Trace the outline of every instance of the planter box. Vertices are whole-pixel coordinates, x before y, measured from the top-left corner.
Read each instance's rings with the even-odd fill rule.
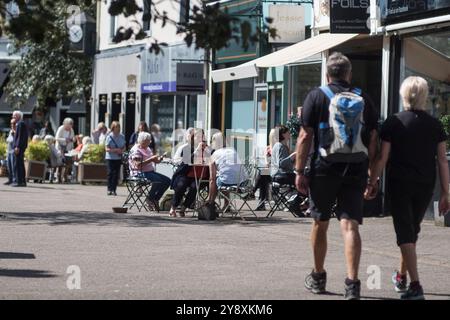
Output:
[[[8,171],[6,163],[6,160],[0,160],[0,177],[7,177],[8,175]]]
[[[82,184],[88,182],[102,182],[106,183],[107,181],[107,169],[106,164],[84,163],[80,163],[78,167],[78,181]]]
[[[26,176],[26,180],[40,180],[45,181],[47,168],[48,165],[47,162],[36,161],[30,160],[26,160],[25,163]]]

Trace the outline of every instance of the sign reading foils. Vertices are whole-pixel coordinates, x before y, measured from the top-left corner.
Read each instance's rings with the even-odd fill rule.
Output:
[[[370,14],[369,10],[370,8],[370,0],[330,0],[330,33],[370,33],[370,27],[369,22]]]
[[[277,30],[278,37],[274,38],[269,37],[269,42],[274,43],[295,43],[305,39],[305,11],[303,6],[284,4],[278,4],[274,5],[269,5],[269,17],[273,19],[271,26]]]
[[[200,92],[204,92],[205,88],[205,83],[203,69],[204,71],[204,65],[200,63],[177,63],[176,70],[177,68],[176,89],[177,91]]]

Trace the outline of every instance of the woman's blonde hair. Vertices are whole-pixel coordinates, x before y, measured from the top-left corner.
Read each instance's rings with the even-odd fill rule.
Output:
[[[404,80],[401,86],[400,90],[400,94],[402,98],[404,110],[408,110],[412,109],[415,110],[422,110],[426,109],[426,103],[428,96],[428,92],[429,90],[427,82],[424,78],[416,76],[410,76]]]
[[[120,123],[117,121],[113,121],[111,124],[111,131],[114,131],[115,128],[118,127],[120,128]]]
[[[278,128],[273,128],[270,130],[269,137],[269,142],[270,148],[274,148],[273,147],[278,140]]]

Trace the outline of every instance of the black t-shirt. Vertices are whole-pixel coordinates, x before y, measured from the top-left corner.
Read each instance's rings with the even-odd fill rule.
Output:
[[[442,125],[439,121],[424,111],[414,110],[404,111],[389,117],[382,126],[380,135],[382,140],[391,143],[391,148],[389,164],[388,177],[401,180],[434,184],[436,176],[436,165],[437,145],[441,142],[446,141],[447,137]]]
[[[318,131],[320,122],[328,122],[329,114],[328,108],[330,101],[320,88],[314,88],[306,97],[303,105],[302,114],[302,122],[303,126],[313,128],[314,132],[314,144],[315,148],[311,168],[312,174],[332,174],[341,175],[345,172],[345,176],[358,176],[367,174],[368,165],[368,161],[360,164],[356,164],[328,163],[318,155]],[[364,109],[363,118],[365,124],[362,133],[362,141],[368,148],[370,140],[370,131],[377,129],[378,119],[378,114],[373,102],[368,95],[362,92],[361,96],[364,100],[365,105]],[[331,90],[335,93],[352,91],[353,87],[345,81],[340,80],[328,84]]]

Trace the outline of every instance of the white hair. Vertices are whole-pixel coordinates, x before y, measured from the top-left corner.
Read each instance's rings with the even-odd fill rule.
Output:
[[[92,139],[90,137],[86,136],[82,139],[82,143],[83,147],[85,145],[92,144]]]
[[[151,141],[151,134],[147,132],[140,132],[138,136],[137,143],[140,144],[145,141]]]
[[[223,148],[224,146],[224,137],[222,133],[223,132],[217,132],[212,136],[211,141],[211,147],[213,150],[217,150]]]
[[[49,144],[51,144],[55,142],[55,138],[51,135],[47,135],[44,137],[44,141],[48,143]]]
[[[416,76],[410,76],[404,80],[400,88],[400,94],[403,102],[404,110],[426,110],[426,103],[428,96],[429,88],[427,82],[424,78]]]
[[[73,119],[69,118],[65,118],[63,121],[64,126],[66,124],[74,125],[73,124]]]
[[[23,112],[22,112],[18,110],[17,110],[13,112],[13,117],[14,117],[18,116],[20,121],[21,120],[23,119]]]

